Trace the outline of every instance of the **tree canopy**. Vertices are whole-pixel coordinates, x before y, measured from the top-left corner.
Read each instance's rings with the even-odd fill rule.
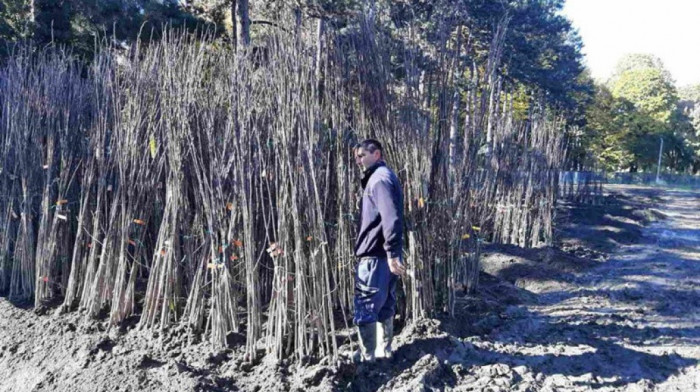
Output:
[[[586,124],[582,139],[583,150],[591,151],[594,162],[607,170],[654,170],[656,166],[662,138],[664,142],[662,169],[680,172],[697,172],[699,154],[696,129],[693,125],[693,99],[698,91],[688,88],[679,93],[669,72],[658,57],[647,54],[630,54],[621,58],[612,77],[604,84],[599,84],[596,89],[595,99],[586,111]],[[686,98],[679,100],[679,94]]]
[[[157,38],[163,25],[196,27],[206,25],[223,36],[235,36],[236,19],[234,15],[242,7],[250,8],[251,34],[265,34],[265,29],[282,28],[291,31],[294,26],[285,25],[285,15],[295,12],[307,19],[325,19],[342,35],[344,27],[356,22],[364,7],[372,7],[380,18],[387,16],[384,34],[396,37],[407,34],[409,25],[415,41],[421,45],[426,67],[436,67],[439,61],[430,53],[438,53],[445,34],[454,35],[460,25],[464,37],[462,59],[466,69],[471,69],[473,60],[484,72],[488,58],[488,50],[502,21],[507,21],[503,57],[498,69],[507,84],[523,86],[527,96],[545,97],[550,104],[573,113],[580,107],[581,94],[591,95],[590,84],[582,84],[579,76],[583,70],[580,39],[568,20],[559,14],[565,0],[533,0],[524,2],[495,0],[424,1],[416,0],[361,2],[357,0],[306,0],[273,2],[258,0],[216,0],[212,1],[196,0],[185,2],[170,0],[107,0],[103,1],[69,0],[0,0],[0,40],[6,45],[29,37],[40,43],[52,42],[70,46],[76,51],[90,57],[96,37],[106,37],[128,43],[141,34],[142,39]],[[398,52],[391,55],[400,60],[402,53]]]

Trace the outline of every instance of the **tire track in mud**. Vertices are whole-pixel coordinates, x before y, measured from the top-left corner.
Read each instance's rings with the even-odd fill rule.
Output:
[[[643,228],[643,240],[640,244],[626,245],[619,248],[608,261],[576,277],[563,291],[539,293],[539,304],[527,306],[525,314],[504,331],[492,335],[493,339],[508,342],[511,352],[525,356],[525,364],[540,382],[524,386],[523,390],[569,390],[700,391],[700,251],[700,192],[663,191],[659,209],[667,218]],[[559,353],[543,361],[541,356],[549,356],[552,350]],[[523,341],[537,344],[522,346]]]

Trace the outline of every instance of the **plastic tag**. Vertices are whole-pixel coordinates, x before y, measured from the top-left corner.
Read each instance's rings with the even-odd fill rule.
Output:
[[[155,138],[151,134],[149,141],[149,147],[151,158],[154,159],[156,155],[157,147]]]

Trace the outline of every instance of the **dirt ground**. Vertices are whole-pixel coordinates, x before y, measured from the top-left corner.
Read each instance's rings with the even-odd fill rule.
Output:
[[[80,313],[60,315],[51,310],[36,312],[0,298],[0,391],[258,391],[314,390],[385,391],[700,391],[700,192],[665,190],[651,188],[607,186],[608,195],[597,205],[562,204],[557,227],[558,247],[530,250],[504,246],[487,246],[482,264],[481,287],[476,295],[459,298],[456,318],[440,317],[410,324],[401,330],[395,341],[395,358],[369,366],[341,362],[276,363],[267,357],[253,365],[240,361],[241,336],[230,335],[231,349],[214,352],[205,342],[189,342],[186,330],[177,328],[160,337],[134,329],[136,320],[118,329],[109,329],[104,321],[85,321]]]

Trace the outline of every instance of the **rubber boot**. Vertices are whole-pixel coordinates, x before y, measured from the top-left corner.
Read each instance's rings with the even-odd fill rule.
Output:
[[[375,322],[358,326],[360,349],[355,354],[353,358],[355,362],[375,362],[376,337],[377,327]]]
[[[381,340],[377,346],[377,351],[376,356],[382,358],[391,359],[392,357],[393,324],[393,318],[389,318],[381,322],[377,323],[377,326],[381,336]]]

